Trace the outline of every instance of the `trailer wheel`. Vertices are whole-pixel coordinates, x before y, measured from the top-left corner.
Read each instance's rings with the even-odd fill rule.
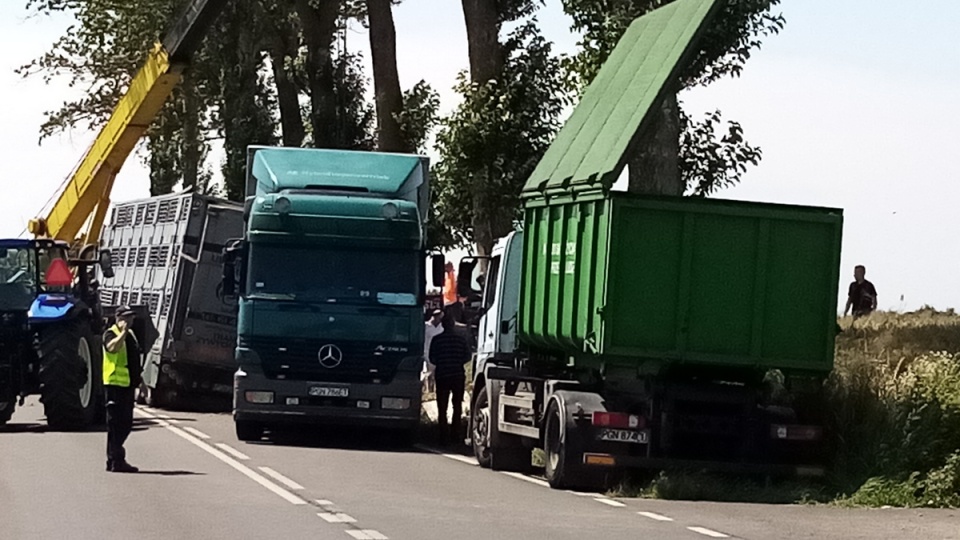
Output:
[[[486,387],[486,384],[481,384],[476,392],[471,409],[471,441],[475,457],[482,468],[490,468],[491,464],[490,443],[491,416],[489,399]]]
[[[260,441],[264,434],[264,429],[262,425],[254,422],[237,420],[235,423],[236,436],[240,441],[249,442],[253,442]]]
[[[39,357],[40,361],[39,375],[41,386],[41,398],[48,424],[53,429],[69,430],[82,428],[96,421],[102,386],[100,372],[102,368],[100,352],[85,319],[76,319],[67,323],[47,326],[40,333]]]

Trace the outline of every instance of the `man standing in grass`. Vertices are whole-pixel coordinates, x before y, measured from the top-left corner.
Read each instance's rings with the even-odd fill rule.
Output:
[[[869,314],[876,310],[877,306],[877,292],[873,284],[869,281],[865,279],[865,267],[862,265],[856,265],[854,272],[855,281],[851,283],[848,292],[848,298],[844,313],[845,317],[851,310],[855,319]]]

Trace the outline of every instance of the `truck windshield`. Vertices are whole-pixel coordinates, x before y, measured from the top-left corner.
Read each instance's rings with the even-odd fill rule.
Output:
[[[37,258],[36,251],[32,248],[0,248],[0,311],[21,311],[29,309],[36,295],[37,289]]]
[[[251,244],[249,255],[247,294],[293,300],[360,303],[400,306],[416,306],[423,272],[421,255],[416,251],[329,249],[325,248],[276,245]]]

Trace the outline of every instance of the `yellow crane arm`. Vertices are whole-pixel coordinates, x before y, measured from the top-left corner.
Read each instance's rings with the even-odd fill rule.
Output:
[[[126,160],[181,79],[182,69],[172,69],[167,53],[159,43],[150,53],[145,64],[134,78],[79,166],[46,217],[30,220],[28,227],[32,235],[66,241],[72,243],[77,239],[87,244],[97,242],[107,208],[114,180]],[[78,236],[92,215],[94,217],[84,238]]]
[[[34,236],[65,241],[77,247],[97,243],[109,203],[114,180],[124,163],[178,84],[193,52],[199,44],[213,20],[227,0],[192,0],[162,43],[157,43],[150,52],[144,65],[136,75],[71,178],[46,216],[30,220],[27,228]]]

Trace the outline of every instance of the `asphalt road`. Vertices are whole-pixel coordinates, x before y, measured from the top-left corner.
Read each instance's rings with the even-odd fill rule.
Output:
[[[0,429],[0,538],[145,539],[157,538],[414,539],[631,539],[642,538],[702,540],[706,538],[779,539],[960,539],[960,512],[933,510],[857,510],[818,506],[793,506],[612,499],[596,494],[553,491],[537,478],[481,470],[467,457],[434,452],[428,448],[404,448],[354,435],[302,434],[256,445],[237,442],[229,415],[193,414],[138,409],[137,427],[127,446],[129,460],[143,469],[139,475],[123,475],[104,472],[105,432],[59,433],[45,430],[40,403],[28,401],[6,428]]]

